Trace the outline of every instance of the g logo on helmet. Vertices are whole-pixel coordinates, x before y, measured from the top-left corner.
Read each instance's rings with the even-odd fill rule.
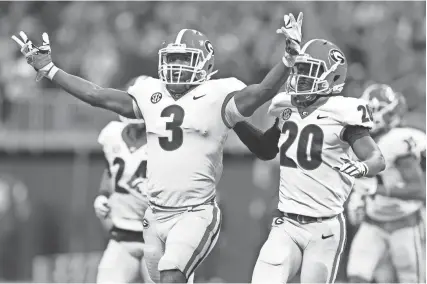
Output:
[[[206,40],[204,46],[205,44],[205,47],[210,54],[211,52],[213,56],[214,54],[214,50],[213,46],[209,40]]]
[[[335,62],[339,62],[340,65],[344,64],[346,59],[345,58],[344,54],[340,51],[336,49],[331,49],[329,53],[330,58]]]

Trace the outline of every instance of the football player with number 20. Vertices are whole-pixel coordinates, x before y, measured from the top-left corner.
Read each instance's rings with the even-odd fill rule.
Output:
[[[345,83],[347,68],[347,61],[343,53],[335,44],[323,39],[314,39],[309,41],[302,47],[284,87],[284,91],[273,98],[269,111],[276,119],[273,127],[263,133],[245,122],[238,123],[234,128],[240,139],[260,158],[266,160],[273,159],[280,150],[280,183],[278,213],[273,222],[271,231],[259,254],[252,277],[252,283],[287,283],[300,271],[302,283],[333,283],[336,277],[340,260],[346,241],[346,232],[343,206],[352,189],[355,179],[367,176],[375,176],[386,167],[380,150],[368,132],[373,127],[372,116],[366,102],[360,99],[345,97],[340,94]]]

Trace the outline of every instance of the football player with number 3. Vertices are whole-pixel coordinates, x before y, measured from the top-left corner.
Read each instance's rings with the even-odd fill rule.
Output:
[[[252,152],[263,160],[273,159],[280,150],[280,184],[278,214],[273,220],[272,228],[268,238],[261,250],[253,272],[252,283],[287,283],[301,270],[301,283],[333,283],[336,277],[340,260],[346,241],[346,232],[343,206],[353,186],[355,179],[366,176],[374,176],[384,169],[385,165],[381,152],[369,133],[373,125],[372,118],[366,102],[360,99],[345,97],[340,94],[345,83],[347,68],[347,61],[343,53],[335,44],[323,39],[313,39],[306,43],[297,57],[291,73],[285,85],[284,91],[273,98],[268,112],[277,118],[273,127],[263,133],[245,122],[236,125],[235,131]]]
[[[221,223],[221,214],[215,200],[216,186],[222,174],[223,148],[229,132],[236,123],[249,117],[262,105],[273,97],[286,80],[296,56],[300,51],[302,12],[296,20],[292,14],[284,15],[284,27],[276,31],[285,37],[285,54],[260,83],[247,86],[237,78],[231,78],[212,80],[215,54],[213,46],[206,36],[197,30],[183,29],[159,50],[158,79],[150,78],[137,83],[126,92],[109,88],[103,88],[86,80],[69,74],[55,66],[52,61],[49,39],[46,33],[43,34],[43,45],[36,48],[22,31],[21,40],[14,36],[29,64],[38,71],[37,80],[44,76],[53,81],[70,94],[89,104],[109,110],[130,118],[144,118],[146,123],[149,167],[147,185],[150,205],[145,214],[144,238],[147,246],[145,256],[152,280],[164,283],[184,283],[210,252],[218,239]],[[157,267],[160,273],[158,277]]]
[[[143,257],[144,253],[143,220],[144,214],[148,206],[148,199],[146,193],[146,174],[147,162],[145,125],[144,120],[120,117],[120,121],[113,121],[106,125],[100,133],[98,141],[102,146],[107,163],[101,182],[100,191],[94,202],[95,213],[110,233],[110,240],[98,267],[97,283],[122,282],[120,283],[150,282],[147,269]],[[142,81],[145,78],[137,78]]]
[[[361,97],[368,102],[373,112],[374,127],[371,132],[385,158],[387,169],[378,175],[370,194],[365,195],[365,217],[352,243],[347,270],[351,282],[367,282],[378,281],[378,267],[384,267],[385,261],[393,265],[388,264],[389,276],[393,276],[394,271],[400,283],[425,283],[425,205],[426,191],[424,166],[425,160],[426,136],[424,132],[413,128],[400,126],[406,111],[406,102],[402,94],[394,91],[390,86],[382,84],[373,84],[366,89]],[[389,258],[384,260],[385,254]]]

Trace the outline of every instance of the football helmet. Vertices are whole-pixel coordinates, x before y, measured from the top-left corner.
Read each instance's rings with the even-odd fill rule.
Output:
[[[299,96],[303,96],[308,100],[312,100],[318,95],[322,95],[337,94],[341,92],[345,83],[347,72],[347,61],[342,51],[336,45],[329,41],[322,39],[312,39],[305,44],[302,48],[300,54],[296,57],[295,64],[292,69],[285,86],[285,92],[290,95]]]
[[[160,80],[164,82],[171,90],[176,92],[188,90],[190,88],[175,87],[180,85],[191,86],[200,84],[210,79],[213,74],[214,60],[214,49],[211,43],[206,36],[197,30],[187,29],[182,29],[178,34],[173,42],[164,42],[162,47],[159,51],[158,73]]]
[[[383,84],[373,84],[366,88],[361,97],[363,99],[367,101],[372,114],[374,125],[371,131],[374,134],[384,130],[388,130],[401,124],[401,122],[403,117],[407,111],[407,107],[406,100],[402,94],[394,91],[389,85]]]

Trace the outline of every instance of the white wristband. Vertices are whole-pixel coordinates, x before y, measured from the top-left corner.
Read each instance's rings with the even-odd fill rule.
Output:
[[[59,68],[54,65],[53,66],[49,71],[46,77],[50,79],[51,80],[52,80],[54,76],[59,70]]]

